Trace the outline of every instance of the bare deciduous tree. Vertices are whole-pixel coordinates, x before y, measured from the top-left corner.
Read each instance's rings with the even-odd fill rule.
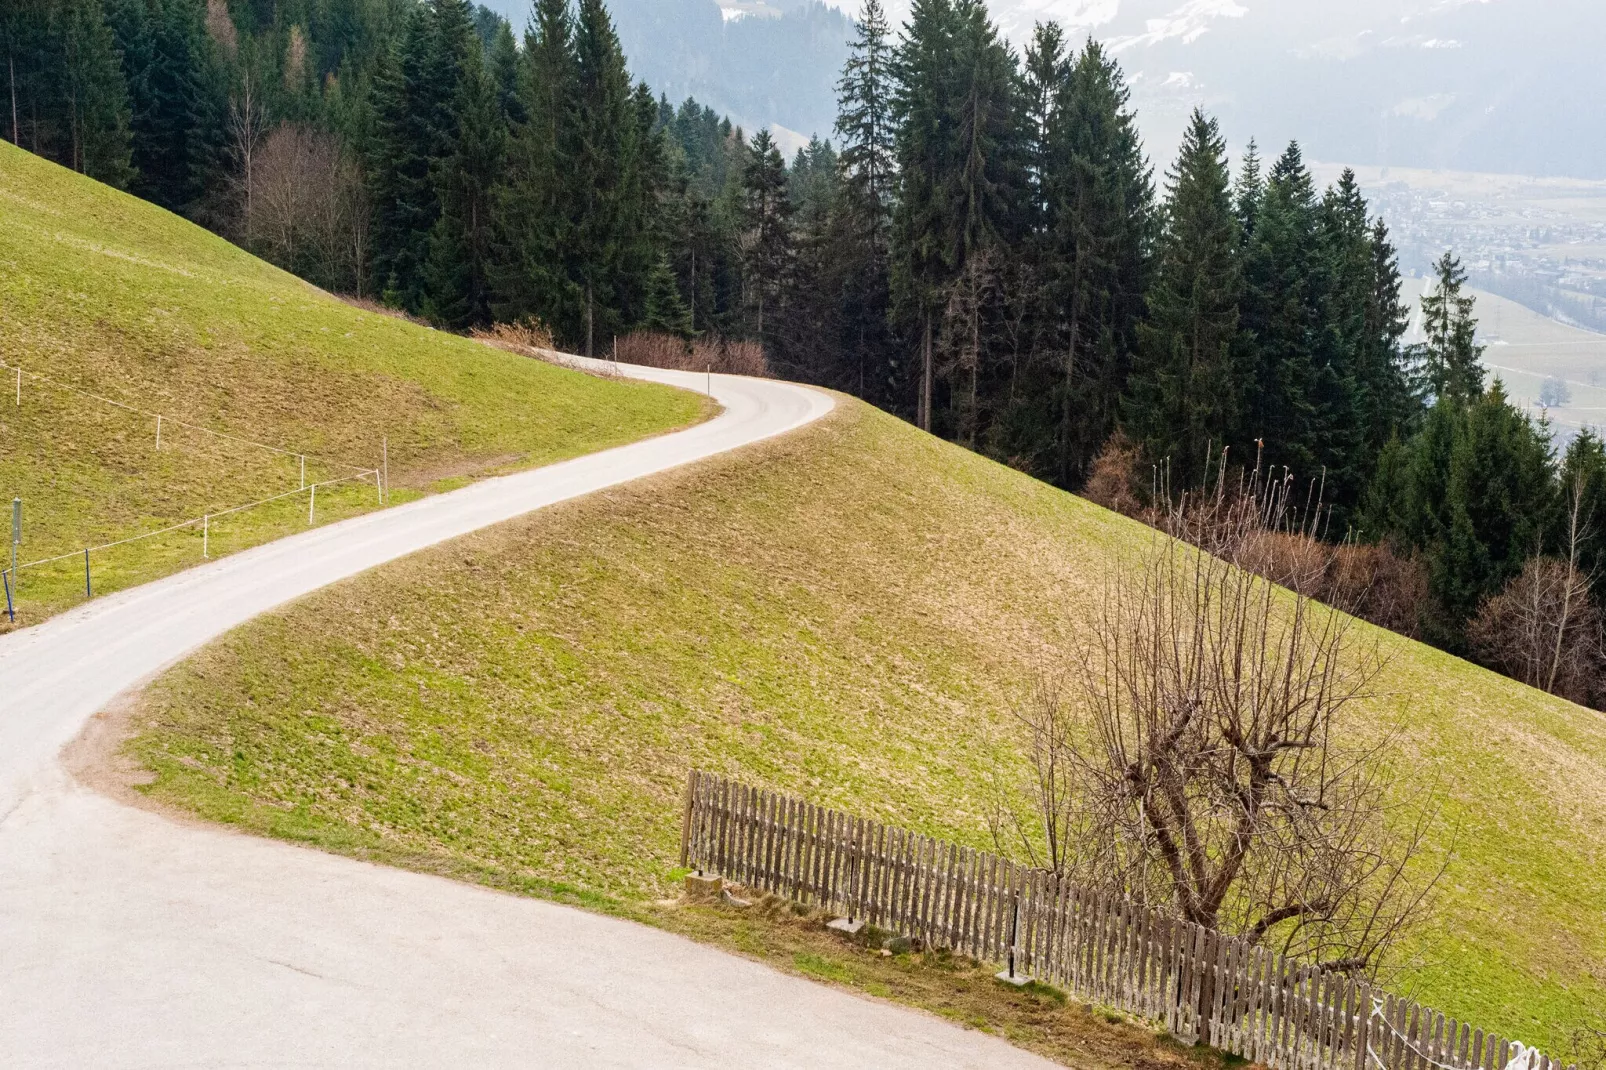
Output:
[[[1183,503],[1166,514],[1139,567],[1110,580],[1087,642],[1064,681],[1038,684],[1017,712],[1031,759],[1033,812],[994,828],[1020,837],[1039,864],[1083,884],[1106,888],[1153,907],[1168,906],[1189,921],[1313,960],[1326,970],[1374,975],[1390,947],[1422,914],[1436,877],[1428,855],[1429,809],[1409,798],[1387,734],[1360,728],[1356,705],[1383,666],[1380,647],[1355,619],[1247,567],[1272,532],[1288,531],[1290,482]]]
[[[1581,704],[1588,704],[1600,695],[1606,668],[1602,647],[1603,626],[1600,612],[1591,595],[1594,579],[1579,568],[1580,548],[1588,533],[1591,519],[1586,513],[1584,486],[1581,481],[1570,490],[1568,517],[1568,559],[1533,557],[1499,595],[1485,600],[1468,629],[1469,638],[1480,659],[1522,682]]]
[[[369,212],[364,183],[357,165],[336,135],[305,124],[282,123],[263,139],[256,163],[258,249],[265,258],[330,288],[355,290],[359,298],[366,265]]]
[[[257,189],[256,172],[257,157],[266,133],[266,114],[252,73],[248,64],[242,71],[240,89],[229,97],[227,124],[232,150],[238,167],[234,178],[240,203],[241,216],[238,232],[244,244],[251,248],[256,236],[255,224],[256,193]]]

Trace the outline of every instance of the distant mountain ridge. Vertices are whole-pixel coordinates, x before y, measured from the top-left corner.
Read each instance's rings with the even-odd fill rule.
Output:
[[[730,0],[723,6],[716,0],[610,0],[609,5],[634,77],[678,104],[691,96],[750,130],[777,125],[796,135],[829,137],[836,111],[836,86],[854,30],[852,21],[843,11],[814,0]],[[532,5],[526,0],[485,0],[486,6],[506,16],[521,33]],[[781,137],[783,145],[797,139]]]

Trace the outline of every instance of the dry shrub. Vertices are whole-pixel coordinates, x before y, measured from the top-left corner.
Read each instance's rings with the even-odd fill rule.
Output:
[[[1403,557],[1386,545],[1345,545],[1338,549],[1328,570],[1323,599],[1388,630],[1413,638],[1418,637],[1423,609],[1429,597],[1429,583],[1426,567],[1419,557]]]
[[[1129,517],[1138,517],[1142,511],[1142,505],[1135,491],[1142,466],[1140,449],[1118,430],[1105,444],[1092,465],[1087,483],[1083,491],[1083,497],[1113,511]]]
[[[1326,592],[1332,548],[1309,536],[1273,530],[1259,530],[1247,534],[1238,552],[1240,565],[1259,576],[1308,597],[1321,598]]]
[[[618,339],[615,352],[618,362],[650,367],[687,371],[712,371],[716,373],[768,378],[770,371],[761,343],[746,341],[730,341],[708,336],[689,342],[675,336],[656,332],[639,331]]]
[[[556,348],[552,331],[537,317],[530,316],[512,323],[497,323],[488,328],[474,328],[470,335],[477,340],[516,352],[535,351],[551,352]]]

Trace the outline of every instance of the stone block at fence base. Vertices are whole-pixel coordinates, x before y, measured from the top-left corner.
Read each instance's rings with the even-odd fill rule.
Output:
[[[998,980],[1016,987],[1023,987],[1033,982],[1032,978],[1024,973],[1016,973],[1012,974],[1006,969],[994,975]]]
[[[695,902],[707,902],[719,900],[724,890],[724,881],[719,875],[700,875],[693,873],[685,877],[685,895],[687,900]]]
[[[857,935],[864,926],[866,922],[862,919],[837,918],[826,924],[828,928],[849,935]]]

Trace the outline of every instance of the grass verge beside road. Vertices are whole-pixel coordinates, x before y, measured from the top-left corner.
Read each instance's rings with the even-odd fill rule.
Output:
[[[1150,537],[1142,527],[924,434],[859,404],[845,401],[830,418],[785,438],[532,515],[365,574],[248,625],[158,680],[135,715],[130,753],[155,775],[151,798],[253,831],[538,895],[645,903],[670,891],[686,770],[698,766],[973,846],[987,847],[991,777],[1022,769],[1009,708],[1035,673],[1061,659],[1105,581]],[[1362,713],[1372,723],[1403,726],[1409,748],[1442,773],[1443,835],[1457,829],[1459,846],[1436,915],[1395,987],[1480,1026],[1563,1052],[1572,1024],[1606,1014],[1606,719],[1414,643],[1385,636],[1392,659]]]
[[[9,544],[9,502],[24,499],[23,562],[69,554],[298,488],[305,453],[309,483],[380,467],[386,438],[394,503],[472,477],[581,455],[694,423],[710,412],[703,397],[659,386],[587,376],[345,304],[171,214],[0,142],[0,358],[9,368],[0,372],[0,537]],[[108,551],[93,561],[97,594],[155,578],[201,560],[200,526]],[[214,554],[264,542],[307,526],[307,496],[234,515],[211,531]],[[83,597],[82,559],[22,574],[22,624],[36,622]],[[319,523],[376,507],[376,488],[372,482],[319,491]],[[288,456],[185,428],[182,422],[287,450]],[[155,421],[147,412],[167,417],[158,451]],[[132,413],[88,394],[143,410]],[[25,371],[18,399],[14,370]]]

